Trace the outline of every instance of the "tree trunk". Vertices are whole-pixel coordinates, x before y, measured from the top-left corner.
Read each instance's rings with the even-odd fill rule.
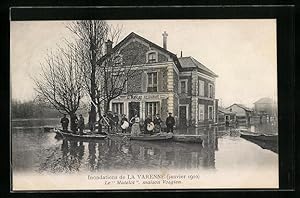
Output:
[[[96,73],[96,56],[94,44],[92,41],[90,48],[91,52],[92,52],[92,56],[90,61],[91,67],[91,99],[95,104],[96,102],[96,87],[95,83]],[[90,116],[89,120],[93,123],[97,122],[96,121],[96,109],[92,102],[91,104],[91,112],[89,116]]]
[[[112,100],[108,99],[110,100],[105,101],[105,115],[110,109],[110,101]]]
[[[75,117],[74,118],[73,114],[69,114],[70,118],[70,130],[74,132],[76,130]]]
[[[98,118],[99,116],[98,123],[98,133],[102,133],[102,125],[100,123],[101,117],[102,117],[100,109],[100,104],[97,105],[98,111]]]

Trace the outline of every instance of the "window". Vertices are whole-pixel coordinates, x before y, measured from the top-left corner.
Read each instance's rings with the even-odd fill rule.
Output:
[[[119,115],[124,114],[124,104],[122,103],[112,103],[112,111],[117,113]]]
[[[157,59],[156,52],[152,52],[148,53],[148,63],[153,63],[158,61],[156,61]]]
[[[146,118],[149,114],[152,118],[153,119],[157,113],[159,113],[159,102],[146,102]]]
[[[148,82],[147,91],[150,92],[157,92],[157,72],[150,72],[152,73],[147,73],[148,77],[148,81],[146,82]]]
[[[209,120],[213,120],[214,117],[213,112],[213,106],[208,106],[208,118]]]
[[[198,110],[198,117],[199,121],[204,121],[204,105],[203,104],[199,104],[198,107],[199,107]]]
[[[204,96],[204,81],[200,80],[199,81],[199,88],[198,86],[199,92],[198,90],[199,94],[198,92],[199,96]]]
[[[187,80],[180,80],[180,93],[185,94],[187,93]]]
[[[209,98],[213,98],[213,93],[214,89],[213,91],[213,85],[211,84],[209,84],[208,89],[208,96]]]

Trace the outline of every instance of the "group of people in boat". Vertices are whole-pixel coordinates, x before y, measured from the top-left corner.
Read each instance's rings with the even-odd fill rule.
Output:
[[[124,113],[119,121],[118,113],[113,113],[109,111],[107,114],[102,115],[98,122],[93,123],[89,120],[88,126],[91,132],[94,132],[96,128],[98,128],[98,132],[102,134],[102,129],[105,128],[108,133],[116,133],[120,131],[123,133],[131,133],[132,136],[137,136],[143,134],[153,134],[160,133],[162,129],[162,124],[163,122],[159,114],[156,114],[154,118],[149,114],[142,123],[138,115],[133,116],[129,121]],[[71,121],[71,131],[74,133],[78,133],[82,135],[85,128],[85,122],[81,113],[78,118],[76,114],[73,114]],[[175,119],[170,112],[165,122],[166,126],[166,132],[172,132],[173,134],[173,129],[175,125]],[[63,131],[68,131],[69,121],[65,113],[62,119],[61,117],[61,123]]]

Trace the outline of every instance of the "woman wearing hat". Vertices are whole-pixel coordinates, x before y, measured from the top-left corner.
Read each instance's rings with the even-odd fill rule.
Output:
[[[130,123],[132,123],[131,131],[131,135],[133,136],[137,136],[140,135],[141,132],[139,122],[140,122],[140,118],[136,115],[135,116],[131,118]]]

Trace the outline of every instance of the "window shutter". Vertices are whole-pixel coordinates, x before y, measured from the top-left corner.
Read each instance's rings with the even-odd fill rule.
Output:
[[[162,71],[157,71],[157,76],[158,74],[157,81],[157,90],[158,92],[163,91],[163,86],[162,88],[163,84],[162,81],[163,83],[163,76]]]
[[[147,76],[146,72],[142,72],[142,92],[147,92]]]

